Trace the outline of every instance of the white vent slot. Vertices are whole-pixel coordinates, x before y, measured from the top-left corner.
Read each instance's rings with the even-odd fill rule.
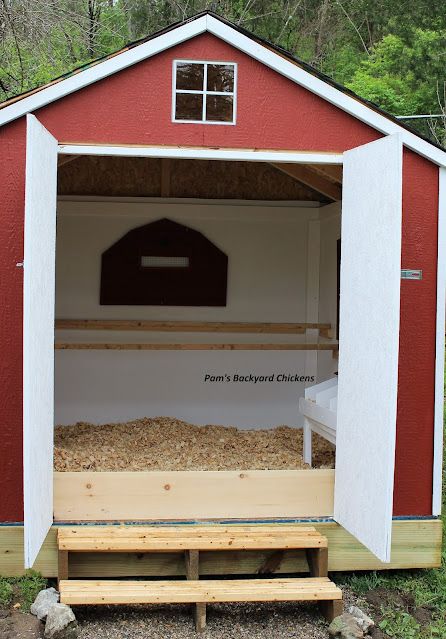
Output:
[[[189,267],[189,257],[183,256],[141,256],[141,266],[147,268],[185,268]]]

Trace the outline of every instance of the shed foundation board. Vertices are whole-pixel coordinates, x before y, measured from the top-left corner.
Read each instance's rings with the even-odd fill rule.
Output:
[[[339,525],[333,522],[311,522],[315,528],[329,539],[329,571],[370,570],[440,567],[441,561],[442,525],[439,519],[393,521],[391,563],[383,564]],[[173,577],[184,574],[184,556],[179,553],[162,553],[142,555],[125,553],[113,555],[112,560],[107,554],[74,553],[70,559],[70,576],[74,578],[87,577],[154,576]],[[265,572],[286,573],[308,571],[308,566],[303,551],[290,551],[280,555],[276,552],[244,552],[216,552],[202,553],[200,564],[203,575],[250,574]],[[17,576],[23,574],[23,526],[0,526],[0,574],[4,576]],[[39,554],[34,568],[47,577],[57,577],[57,524],[50,530]]]
[[[334,469],[319,470],[228,471],[170,471],[128,472],[54,472],[54,516],[56,521],[140,521],[144,520],[268,518],[281,517],[295,518],[308,517],[330,517],[333,513]]]

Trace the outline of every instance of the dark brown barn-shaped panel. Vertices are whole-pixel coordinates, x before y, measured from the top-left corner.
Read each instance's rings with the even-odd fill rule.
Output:
[[[133,229],[126,234],[102,254],[100,305],[159,305],[182,306],[226,306],[228,257],[200,232],[165,218]]]

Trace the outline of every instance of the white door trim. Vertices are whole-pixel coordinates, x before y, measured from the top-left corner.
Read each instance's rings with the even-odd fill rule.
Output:
[[[334,519],[384,562],[390,562],[393,507],[398,381],[400,316],[403,159],[402,137],[397,134],[360,146],[345,153],[341,234],[342,242],[338,385]]]
[[[53,443],[54,421],[54,329],[57,169],[57,141],[40,123],[33,115],[27,115],[26,145],[24,253],[23,308],[23,471],[24,493],[24,554],[25,568],[31,568],[53,522]]]
[[[437,304],[436,337],[435,389],[434,432],[433,492],[432,511],[433,516],[440,516],[442,509],[442,481],[443,459],[444,397],[444,372],[445,350],[445,314],[446,292],[446,168],[439,167],[439,197],[438,222],[437,282]]]

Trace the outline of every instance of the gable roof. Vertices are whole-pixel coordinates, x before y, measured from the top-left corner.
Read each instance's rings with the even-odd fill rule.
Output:
[[[0,104],[0,126],[5,124],[89,85],[201,34],[208,32],[248,55],[380,132],[387,135],[399,133],[405,146],[441,166],[446,166],[446,152],[440,147],[421,136],[389,114],[345,88],[306,63],[294,57],[283,49],[274,45],[209,11],[205,11],[183,22],[176,23],[148,37],[130,44],[114,53],[89,63],[59,77],[47,84],[14,97]]]

